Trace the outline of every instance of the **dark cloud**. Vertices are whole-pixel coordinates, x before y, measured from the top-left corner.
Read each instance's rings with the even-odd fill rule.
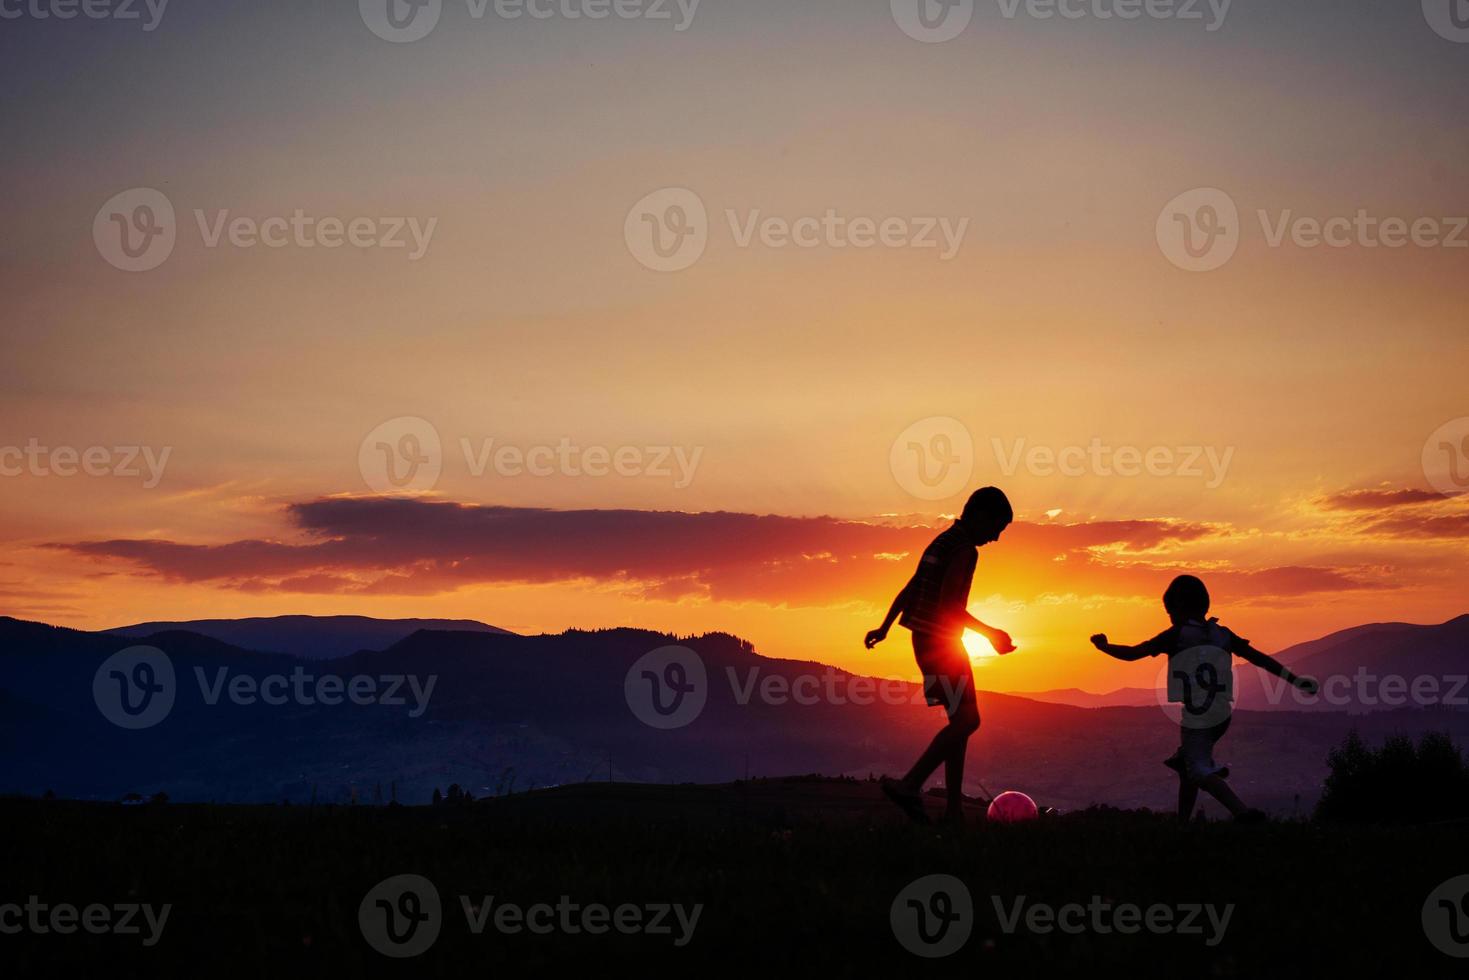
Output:
[[[556,510],[475,505],[401,498],[331,498],[293,504],[285,512],[298,533],[296,541],[245,540],[213,545],[160,540],[83,541],[53,546],[89,557],[120,560],[169,582],[209,582],[253,592],[277,591],[316,594],[428,595],[484,583],[544,583],[584,580],[628,583],[638,595],[665,600],[698,593],[720,600],[806,605],[867,597],[901,583],[936,529],[815,517],[624,510]],[[1163,520],[1135,520],[1070,524],[1014,524],[990,567],[1003,575],[1054,576],[1057,556],[1085,557],[1094,550],[1139,554],[1221,533],[1213,526]]]
[[[1446,497],[1433,491],[1405,488],[1401,489],[1360,489],[1343,491],[1320,498],[1320,504],[1327,509],[1335,510],[1358,511],[1385,510],[1403,507],[1411,507],[1431,503],[1442,503]]]
[[[1363,528],[1371,533],[1403,538],[1422,539],[1458,539],[1469,538],[1469,512],[1445,515],[1414,514],[1386,517],[1369,522]]]

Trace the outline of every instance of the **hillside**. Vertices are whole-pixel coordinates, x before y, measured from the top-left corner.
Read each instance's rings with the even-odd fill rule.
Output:
[[[922,969],[903,896],[929,874],[944,873],[956,944],[940,966],[947,976],[1105,975],[1242,978],[1297,975],[1304,958],[1313,975],[1441,977],[1455,966],[1426,940],[1419,912],[1433,888],[1462,869],[1444,858],[1460,846],[1461,826],[1394,831],[1313,827],[1306,824],[1178,826],[1168,817],[1140,812],[1086,811],[1010,828],[973,821],[965,832],[918,828],[898,819],[870,782],[794,779],[697,786],[584,785],[454,807],[139,806],[0,800],[0,818],[13,832],[0,839],[0,855],[11,891],[170,906],[166,921],[149,948],[136,936],[7,936],[7,966],[16,976],[95,974],[104,961],[109,975],[193,975],[202,963],[221,975],[461,975],[468,964],[492,965],[495,972],[731,975],[770,971],[861,977]],[[379,908],[366,899],[399,876],[412,874],[426,938],[419,953],[399,961],[384,956]],[[472,925],[486,907],[528,909],[539,902],[553,908],[550,933]],[[646,928],[590,931],[574,910],[597,906],[647,909]],[[1017,904],[1082,907],[1079,931],[1008,921]],[[1170,929],[1122,929],[1111,911],[1122,906],[1169,909]],[[1212,906],[1191,931],[1183,925],[1190,906]],[[658,906],[680,909],[654,928]]]
[[[389,798],[423,803],[435,788],[458,782],[478,795],[606,778],[640,783],[713,782],[754,775],[895,773],[905,769],[939,724],[941,713],[923,706],[915,686],[862,678],[821,665],[765,658],[737,638],[717,633],[688,639],[629,629],[529,637],[479,632],[417,632],[384,650],[360,652],[325,663],[242,650],[190,632],[164,632],[149,638],[170,662],[178,691],[168,715],[152,727],[125,731],[99,712],[93,685],[103,660],[132,640],[0,619],[0,650],[7,669],[1,690],[26,712],[0,726],[0,791],[105,799],[163,791],[176,800],[259,802]],[[981,694],[983,725],[971,748],[967,792],[1018,788],[1065,810],[1093,804],[1169,807],[1173,779],[1160,763],[1176,746],[1177,730],[1158,707],[1084,709],[998,694]],[[1356,720],[1340,713],[1241,712],[1219,755],[1235,767],[1234,785],[1252,803],[1286,814],[1310,808],[1324,775],[1326,753],[1356,724],[1368,738],[1434,727],[1469,735],[1469,713],[1391,712]],[[705,673],[706,704],[688,724],[667,730],[647,725],[631,707],[628,684],[640,657],[676,641],[697,655]],[[228,691],[295,676],[344,690],[355,677],[382,696],[367,703],[237,700]]]

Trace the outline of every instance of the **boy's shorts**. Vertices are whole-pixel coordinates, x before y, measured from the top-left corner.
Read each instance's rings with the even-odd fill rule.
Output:
[[[977,705],[977,701],[972,665],[959,636],[947,637],[914,632],[913,641],[915,659],[923,677],[925,699],[930,706],[944,706],[949,717],[953,717],[965,705]]]
[[[1226,717],[1222,722],[1207,728],[1190,727],[1187,723],[1181,727],[1181,743],[1177,758],[1180,772],[1191,781],[1199,782],[1227,768],[1216,763],[1213,757],[1213,748],[1228,730],[1231,719]]]

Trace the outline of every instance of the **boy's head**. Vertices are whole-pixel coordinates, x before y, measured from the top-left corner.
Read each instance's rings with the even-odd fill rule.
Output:
[[[997,488],[992,486],[977,490],[969,498],[959,519],[960,524],[966,528],[975,545],[980,546],[997,540],[1001,533],[1013,520],[1013,510],[1005,494]]]
[[[1203,619],[1208,613],[1210,606],[1210,598],[1204,583],[1197,577],[1190,575],[1180,575],[1171,582],[1163,596],[1165,609],[1174,623],[1180,623],[1195,619]]]

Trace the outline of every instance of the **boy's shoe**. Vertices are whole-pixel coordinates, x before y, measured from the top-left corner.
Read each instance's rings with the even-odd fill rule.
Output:
[[[915,822],[925,824],[930,822],[922,803],[921,795],[910,789],[899,780],[884,776],[880,781],[880,787],[885,796],[900,808]]]

